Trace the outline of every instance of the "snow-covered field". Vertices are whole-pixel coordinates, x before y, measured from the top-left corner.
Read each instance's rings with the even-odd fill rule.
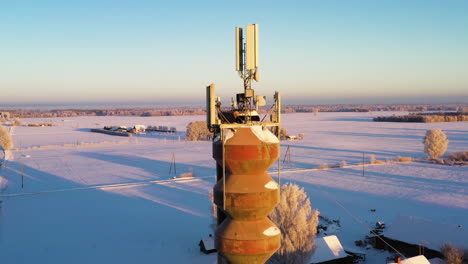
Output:
[[[51,127],[12,127],[15,150],[12,157],[0,171],[0,175],[8,180],[8,185],[2,185],[0,198],[3,202],[0,211],[0,263],[216,263],[216,254],[204,255],[198,251],[198,241],[211,233],[208,194],[214,183],[215,171],[210,142],[184,142],[185,127],[190,121],[205,120],[204,116],[130,117],[86,117],[59,119],[24,119],[24,123],[51,122],[58,125]],[[339,220],[341,225],[329,233],[339,237],[344,247],[354,247],[354,241],[362,239],[369,233],[367,227],[373,227],[376,221],[383,221],[388,224],[400,214],[415,216],[447,224],[468,226],[468,167],[452,167],[419,162],[365,166],[356,166],[372,153],[379,160],[392,160],[397,156],[424,157],[422,139],[426,130],[440,128],[447,134],[449,141],[448,153],[468,150],[468,123],[383,123],[370,121],[375,114],[361,113],[320,113],[316,116],[305,114],[283,114],[283,126],[292,134],[305,133],[304,141],[282,141],[281,182],[292,181],[305,188],[311,199],[312,205],[328,218]],[[179,132],[171,135],[161,134],[120,137],[88,132],[90,128],[112,125],[132,126],[137,124],[175,126]],[[384,263],[387,254],[368,249],[367,263]],[[195,173],[195,179],[172,180],[174,169],[170,164],[174,155],[177,175],[191,171]],[[325,163],[332,165],[346,160],[348,167],[323,170],[311,169]],[[282,162],[289,147],[290,163]],[[274,166],[269,170],[274,177],[278,167]]]

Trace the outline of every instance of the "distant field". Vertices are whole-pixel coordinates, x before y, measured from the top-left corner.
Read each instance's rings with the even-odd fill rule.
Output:
[[[14,157],[0,172],[9,182],[0,195],[3,205],[0,212],[0,252],[2,263],[216,263],[216,255],[202,255],[198,250],[198,241],[210,233],[210,210],[208,195],[214,184],[215,168],[210,141],[188,142],[184,140],[186,126],[190,121],[205,120],[205,116],[177,116],[143,117],[122,116],[95,117],[24,119],[26,123],[50,122],[58,125],[50,127],[15,127],[12,132],[15,145]],[[428,129],[443,129],[450,141],[447,153],[468,151],[468,125],[463,122],[441,123],[392,123],[371,121],[380,113],[300,113],[283,115],[283,125],[291,135],[304,134],[304,140],[282,141],[281,166],[281,182],[296,182],[308,192],[313,207],[318,209],[324,217],[340,220],[342,226],[335,231],[346,248],[369,233],[366,227],[354,220],[339,204],[361,219],[365,225],[373,226],[377,220],[389,223],[400,214],[412,215],[452,225],[468,224],[468,168],[447,166],[417,162],[376,165],[363,168],[357,165],[372,155],[379,160],[393,160],[398,156],[418,158],[424,157],[422,139]],[[132,126],[137,124],[174,126],[178,132],[170,135],[162,133],[135,136],[127,138],[89,132],[90,128],[117,125]],[[172,181],[173,171],[169,172],[173,155],[176,161],[177,175],[193,170],[196,179]],[[387,254],[376,250],[368,250],[368,263],[384,263]],[[330,165],[346,161],[349,167],[324,170],[310,170],[325,163]],[[278,177],[276,164],[269,169],[273,178]],[[283,164],[284,154],[289,147],[290,161]],[[404,115],[408,112],[384,112],[385,115]],[[24,175],[24,188],[21,188],[21,176]],[[51,148],[46,146],[64,146]]]

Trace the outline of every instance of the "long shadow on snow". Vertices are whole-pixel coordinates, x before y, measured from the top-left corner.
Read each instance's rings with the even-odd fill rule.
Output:
[[[169,179],[169,171],[171,167],[171,163],[166,161],[156,160],[146,158],[132,155],[119,155],[98,153],[88,152],[82,152],[78,154],[86,157],[104,161],[137,168],[144,170],[152,174],[158,173],[161,175],[167,175]],[[198,166],[190,164],[180,163],[176,162],[176,169],[178,174],[189,172],[191,170],[193,170],[195,176],[199,176],[199,177],[215,175],[214,168]]]
[[[77,128],[75,129],[74,130],[74,131],[87,132],[91,132],[91,130],[91,128]],[[92,133],[96,133],[94,132],[92,132]]]
[[[358,168],[354,169],[350,168],[340,168],[340,174],[345,175],[349,175],[355,177],[363,178],[367,181],[374,183],[393,186],[398,187],[419,189],[423,189],[427,186],[429,186],[431,192],[448,193],[466,194],[466,190],[468,187],[468,183],[463,183],[444,180],[421,178],[411,176],[407,176],[387,173],[383,173],[372,171],[365,170],[364,176],[362,176],[362,171]],[[391,181],[389,182],[383,182],[383,180]],[[446,190],[450,187],[450,191]]]
[[[327,151],[344,152],[357,153],[361,155],[364,153],[367,155],[373,154],[376,155],[382,155],[386,156],[391,155],[401,155],[401,153],[400,152],[382,151],[384,152],[366,151],[355,150],[343,149],[332,148],[314,147],[310,146],[292,145],[288,145],[292,148],[299,148],[311,150],[323,151]],[[319,157],[319,156],[320,155],[316,156]]]
[[[410,200],[396,196],[381,195],[326,186],[327,185],[319,185],[299,179],[289,178],[283,178],[282,183],[290,182],[295,183],[304,188],[311,198],[311,202],[313,207],[318,209],[322,215],[330,217],[337,217],[341,219],[341,217],[348,218],[349,222],[357,224],[355,228],[360,228],[358,224],[352,219],[348,215],[341,206],[337,205],[335,201],[347,207],[351,212],[359,217],[368,214],[373,218],[387,215],[387,221],[392,221],[397,215],[402,214],[413,215],[430,219],[440,217],[439,208],[446,214],[443,218],[452,219],[456,219],[462,223],[468,220],[465,208],[451,207],[415,200]],[[377,209],[377,214],[368,212],[371,209]],[[364,228],[363,230],[366,234],[368,230]],[[420,216],[421,212],[427,216]]]
[[[7,167],[1,168],[0,172],[1,172],[3,176],[7,177],[8,183],[8,189],[13,190],[22,190],[23,192],[40,191],[53,189],[70,188],[80,187],[83,186],[79,183],[65,179],[49,173],[26,165],[15,161],[9,161]],[[23,174],[24,176],[24,188],[21,188]],[[7,194],[10,190],[6,190]]]
[[[113,263],[143,263],[151,259],[174,259],[171,248],[187,249],[195,246],[202,233],[209,233],[208,197],[206,205],[202,203],[186,202],[199,200],[201,194],[164,185],[151,185],[143,187],[142,192],[123,191],[137,189],[131,188],[109,191],[91,189],[4,198],[1,218],[0,247],[3,251],[2,258],[5,263],[29,263],[33,262],[66,263],[107,262],[111,259]],[[30,180],[41,181],[60,182],[60,185],[75,185],[75,184],[55,175],[25,166],[25,170],[35,175]],[[20,178],[18,172],[11,170],[8,175],[13,184],[17,184]],[[21,254],[24,248],[28,248],[28,254]],[[20,166],[11,161],[10,166]],[[167,251],[168,256],[160,255]],[[85,254],[75,254],[81,251]],[[13,190],[7,190],[6,194]]]
[[[37,169],[14,161],[10,161],[7,168],[3,167],[0,169],[1,175],[7,178],[8,182],[7,188],[1,193],[2,195],[13,193],[29,193],[53,191],[71,189],[85,187],[92,187],[95,185],[89,185],[69,180],[53,174],[46,172]],[[194,187],[185,188],[184,184],[177,185],[170,187],[170,183],[165,183],[161,184],[152,184],[150,189],[159,189],[159,191],[163,191],[163,189],[177,189],[184,192],[194,193],[194,194],[206,196],[203,190],[200,190]],[[213,179],[194,179],[214,184],[214,176]],[[24,188],[21,188],[22,180],[21,180],[23,171],[24,173]],[[82,190],[72,190],[75,191],[84,191]],[[172,191],[167,194],[173,193]]]
[[[468,172],[468,168],[464,166],[454,166],[444,165],[432,163],[427,163],[411,162],[413,163],[403,164],[402,165],[412,166],[411,167],[425,168],[436,169],[441,170],[441,173],[444,173],[443,170],[448,169],[451,171],[462,172]],[[426,154],[425,157],[427,156]]]

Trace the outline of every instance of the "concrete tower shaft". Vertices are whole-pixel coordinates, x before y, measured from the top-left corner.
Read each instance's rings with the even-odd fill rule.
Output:
[[[215,234],[215,245],[219,252],[232,264],[243,263],[264,263],[280,246],[280,230],[266,217],[279,202],[279,185],[265,172],[279,157],[279,139],[267,129],[259,125],[251,125],[232,129],[226,129],[226,133],[221,133],[223,138],[213,141],[213,156],[219,166],[224,166],[225,170],[224,174],[225,179],[220,175],[219,179],[214,188],[214,201],[218,208],[222,208],[227,217],[218,227]]]

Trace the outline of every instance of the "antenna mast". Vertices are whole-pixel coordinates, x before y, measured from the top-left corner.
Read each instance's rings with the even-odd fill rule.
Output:
[[[220,98],[215,95],[215,85],[211,84],[206,90],[207,100],[207,127],[213,134],[213,157],[216,161],[216,183],[213,190],[214,198],[218,214],[218,224],[215,234],[215,246],[218,251],[218,264],[227,262],[232,264],[255,263],[259,264],[265,263],[268,259],[280,246],[280,229],[266,217],[279,202],[279,186],[266,171],[279,158],[280,150],[279,132],[280,128],[281,98],[279,92],[275,92],[269,120],[260,119],[258,109],[266,104],[265,96],[256,95],[252,87],[252,80],[259,81],[258,66],[258,24],[245,26],[245,40],[244,29],[240,27],[235,27],[236,70],[243,81],[244,91],[236,94],[236,99],[231,102],[232,110],[222,109]],[[280,182],[279,171],[278,166],[278,182]]]

